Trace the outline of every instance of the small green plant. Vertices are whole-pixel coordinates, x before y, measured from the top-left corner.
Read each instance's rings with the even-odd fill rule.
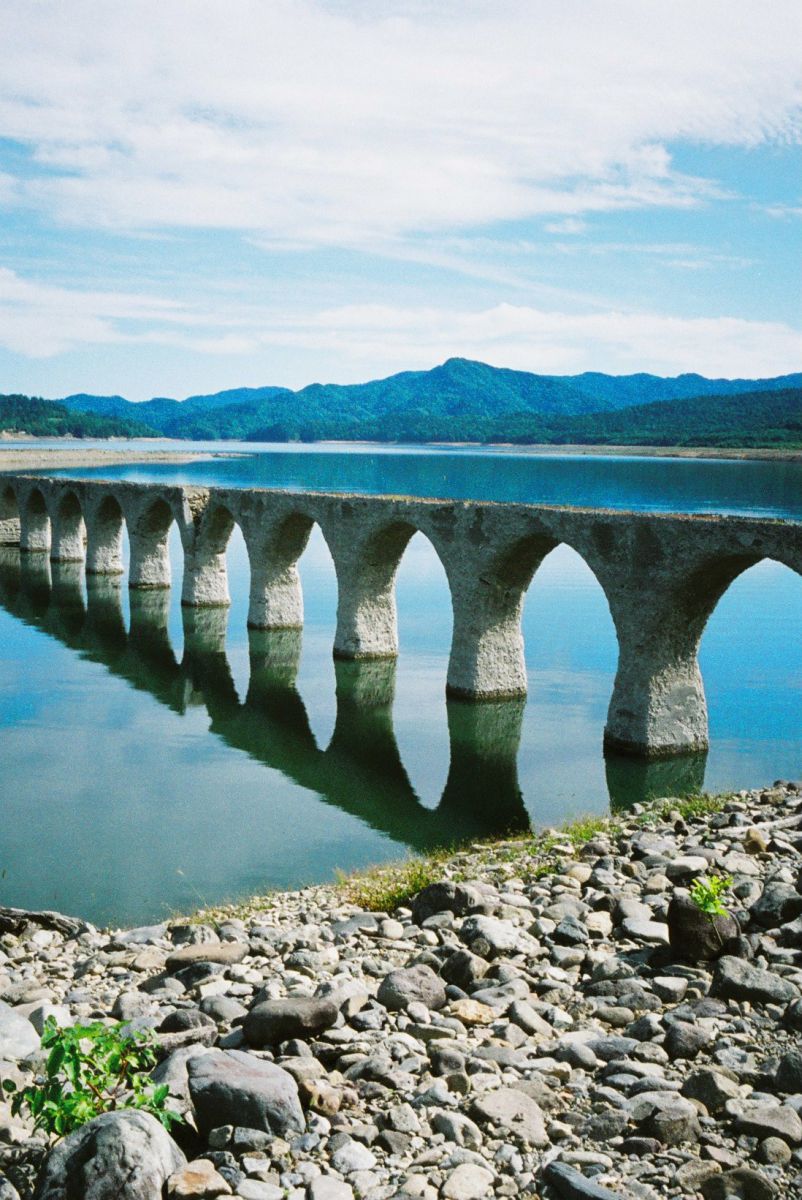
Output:
[[[19,1091],[12,1080],[3,1080],[3,1090],[12,1096],[11,1107],[15,1115],[27,1109],[33,1118],[35,1127],[57,1137],[65,1136],[100,1114],[121,1109],[138,1109],[152,1114],[168,1129],[183,1118],[167,1108],[168,1085],[153,1086],[148,1073],[157,1061],[151,1032],[125,1030],[124,1024],[108,1025],[98,1022],[89,1025],[60,1028],[51,1017],[46,1023],[42,1037],[42,1046],[49,1051],[42,1081]]]
[[[717,915],[729,915],[728,909],[723,904],[722,897],[732,885],[733,881],[731,876],[721,876],[713,874],[707,878],[697,877],[690,888],[690,898],[700,911],[704,913],[712,922]]]

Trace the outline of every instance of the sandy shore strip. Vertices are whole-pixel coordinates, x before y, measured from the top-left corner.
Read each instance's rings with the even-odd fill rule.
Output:
[[[86,449],[19,448],[5,449],[0,446],[0,472],[34,471],[75,467],[115,466],[120,464],[155,463],[168,463],[179,464],[197,461],[209,461],[220,458],[242,457],[241,453],[232,451],[210,452],[191,452],[183,451],[116,449],[112,450]]]

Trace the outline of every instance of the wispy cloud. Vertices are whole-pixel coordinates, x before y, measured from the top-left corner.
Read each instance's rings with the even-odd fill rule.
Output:
[[[713,182],[677,172],[666,147],[679,140],[742,146],[797,140],[800,136],[799,7],[795,0],[773,0],[769,9],[753,0],[677,0],[662,6],[637,0],[562,0],[502,0],[491,6],[479,3],[353,5],[321,0],[170,0],[134,0],[119,6],[94,0],[1,8],[0,133],[28,150],[30,170],[18,166],[13,183],[0,184],[0,198],[54,215],[63,222],[131,230],[177,227],[242,229],[302,245],[341,243],[381,235],[471,227],[543,214],[557,216],[553,232],[576,233],[582,214],[654,206],[693,207],[721,194]]]
[[[768,376],[797,369],[802,353],[802,334],[783,323],[726,318],[679,318],[657,313],[614,311],[570,312],[507,304],[472,310],[384,305],[345,305],[310,313],[233,306],[222,321],[211,307],[180,305],[137,294],[83,291],[40,284],[0,270],[0,346],[31,358],[53,356],[75,348],[126,345],[175,347],[198,354],[239,356],[259,354],[269,348],[322,352],[340,364],[339,377],[345,381],[434,364],[454,354],[541,373],[570,373],[588,368],[620,372],[647,370],[664,375],[692,371],[721,376]]]

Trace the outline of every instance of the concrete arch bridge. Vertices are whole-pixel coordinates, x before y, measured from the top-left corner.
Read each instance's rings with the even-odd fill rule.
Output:
[[[754,517],[649,513],[534,505],[247,489],[208,488],[3,474],[0,478],[0,544],[18,545],[25,554],[48,554],[55,562],[84,562],[87,575],[123,575],[123,526],[127,528],[130,550],[128,584],[132,589],[155,590],[171,587],[168,536],[175,522],[185,551],[181,601],[189,608],[221,608],[230,604],[225,551],[235,524],[241,528],[251,567],[248,625],[254,629],[297,629],[303,625],[303,600],[297,562],[316,523],[332,554],[338,585],[337,625],[333,650],[339,659],[388,659],[398,654],[394,579],[406,545],[417,531],[427,536],[443,564],[451,594],[454,627],[446,685],[450,695],[471,702],[510,699],[527,693],[521,618],[525,592],[543,558],[561,543],[577,551],[594,573],[606,596],[618,639],[618,667],[605,730],[605,749],[636,756],[661,757],[704,750],[707,745],[707,708],[697,654],[703,630],[720,597],[741,572],[764,559],[775,560],[802,574],[802,523]]]

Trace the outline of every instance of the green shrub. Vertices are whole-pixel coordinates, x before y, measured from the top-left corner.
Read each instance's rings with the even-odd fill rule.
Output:
[[[721,876],[713,874],[707,878],[697,877],[690,888],[690,898],[700,911],[704,913],[712,921],[717,915],[730,915],[722,900],[722,896],[732,885],[733,881],[731,876]]]
[[[168,1096],[168,1085],[154,1086],[148,1074],[157,1061],[151,1032],[126,1030],[123,1024],[109,1025],[99,1022],[90,1025],[61,1028],[49,1017],[42,1036],[42,1046],[49,1051],[42,1081],[21,1090],[10,1080],[3,1080],[2,1088],[12,1096],[12,1111],[15,1115],[27,1109],[33,1118],[35,1127],[58,1137],[65,1136],[100,1114],[121,1109],[138,1109],[152,1114],[168,1129],[183,1118],[166,1107]]]

